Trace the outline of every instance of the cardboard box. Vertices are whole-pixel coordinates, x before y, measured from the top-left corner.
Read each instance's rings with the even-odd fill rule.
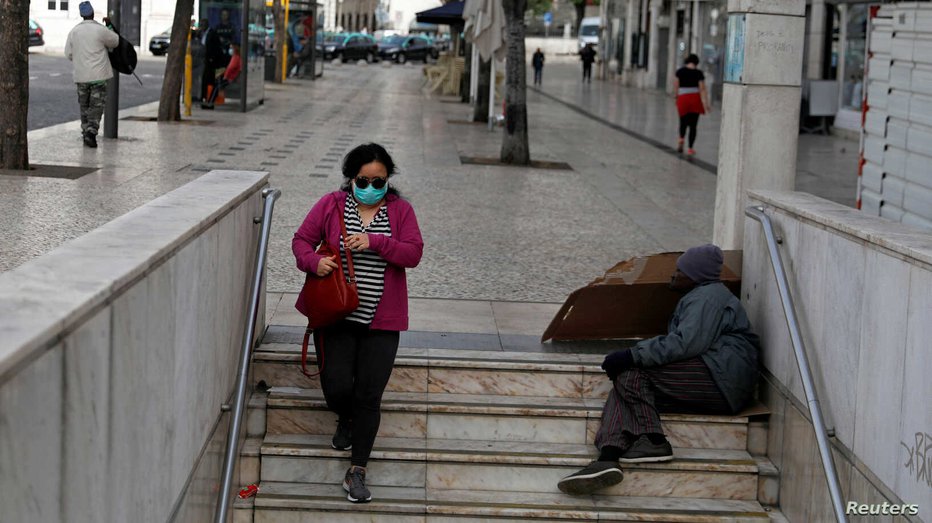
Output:
[[[666,334],[669,321],[682,294],[673,291],[668,286],[675,271],[675,262],[682,252],[669,252],[643,257],[634,257],[617,264],[606,272],[604,276],[571,293],[542,336],[542,342],[549,340],[641,339]],[[725,251],[721,280],[736,296],[740,295],[741,251]]]

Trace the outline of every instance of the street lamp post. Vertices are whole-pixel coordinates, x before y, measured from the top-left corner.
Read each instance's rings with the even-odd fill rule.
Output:
[[[118,132],[119,90],[119,73],[114,72],[113,77],[107,82],[107,100],[105,108],[104,131],[105,138],[117,138]],[[112,26],[118,31],[122,31],[121,22],[121,0],[108,0],[108,13]]]

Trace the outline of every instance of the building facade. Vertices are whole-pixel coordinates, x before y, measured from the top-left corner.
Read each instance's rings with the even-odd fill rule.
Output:
[[[41,25],[44,31],[45,48],[50,51],[59,51],[64,49],[67,36],[70,31],[81,19],[78,11],[80,0],[30,0],[30,17]],[[148,52],[148,43],[151,37],[171,28],[173,21],[175,2],[163,0],[140,0],[140,47]],[[91,0],[98,21],[102,19],[107,11],[108,0]],[[194,14],[198,12],[198,1],[195,0]]]

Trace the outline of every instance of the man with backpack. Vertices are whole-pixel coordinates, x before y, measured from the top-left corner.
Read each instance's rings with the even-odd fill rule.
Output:
[[[109,59],[108,51],[117,47],[119,43],[119,35],[108,28],[110,24],[108,17],[103,19],[107,27],[94,21],[94,9],[89,1],[84,1],[79,4],[79,13],[83,20],[71,30],[66,40],[65,51],[66,57],[73,62],[73,75],[77,90],[81,116],[81,127],[84,146],[92,148],[98,147],[96,139],[107,98],[107,81],[114,76]]]

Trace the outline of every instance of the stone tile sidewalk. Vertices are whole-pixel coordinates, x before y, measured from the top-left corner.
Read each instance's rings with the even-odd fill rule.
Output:
[[[542,87],[534,88],[532,71],[528,76],[529,100],[540,101],[553,100],[573,108],[581,114],[620,128],[671,153],[676,143],[678,119],[673,98],[660,91],[626,87],[618,83],[596,80],[589,84],[581,83],[581,67],[578,62],[559,61],[545,66]],[[796,190],[807,192],[845,205],[854,206],[856,200],[858,143],[838,136],[805,134],[798,136],[798,149]],[[720,107],[713,107],[712,112],[700,118],[696,145],[698,164],[714,172],[717,165],[721,116]]]
[[[122,120],[119,140],[102,140],[99,150],[82,148],[76,121],[29,133],[33,163],[98,167],[97,171],[76,180],[0,176],[0,271],[8,269],[88,231],[215,168],[270,171],[272,185],[284,190],[275,213],[270,251],[268,290],[295,293],[304,281],[290,254],[290,240],[314,201],[341,184],[340,161],[353,145],[371,140],[385,144],[401,167],[395,183],[414,205],[426,243],[422,264],[408,273],[411,297],[521,302],[562,302],[568,293],[592,280],[618,261],[631,256],[685,248],[710,240],[716,178],[706,171],[545,98],[533,95],[529,101],[531,146],[533,159],[568,162],[572,171],[461,164],[460,156],[498,157],[502,131],[488,132],[484,126],[462,123],[472,111],[468,106],[422,95],[420,66],[352,65],[330,67],[318,82],[296,81],[267,87],[265,105],[245,114],[227,110],[194,113],[193,123],[169,124]],[[122,117],[155,115],[155,104],[120,113]]]

